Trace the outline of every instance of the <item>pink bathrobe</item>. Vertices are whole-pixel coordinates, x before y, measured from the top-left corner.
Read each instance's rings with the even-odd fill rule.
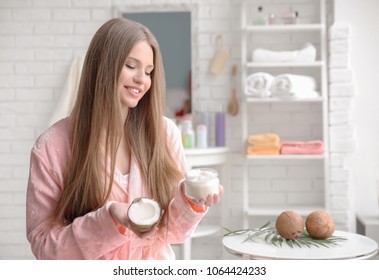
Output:
[[[63,187],[63,175],[67,167],[73,123],[72,119],[68,117],[57,122],[38,138],[31,152],[30,172],[27,192],[26,215],[27,238],[31,244],[32,250],[37,259],[176,259],[170,244],[181,243],[188,238],[206,213],[196,211],[187,203],[178,182],[176,194],[169,206],[167,219],[164,223],[164,228],[154,236],[142,239],[127,229],[124,234],[120,233],[108,209],[112,201],[117,201],[129,203],[138,197],[147,196],[147,188],[141,178],[140,170],[133,156],[131,162],[130,172],[127,178],[116,169],[111,197],[105,205],[97,210],[77,218],[68,226],[50,228],[49,219],[55,208]],[[184,153],[182,146],[180,133],[175,124],[170,120],[165,118],[170,147],[176,156],[178,166],[182,169],[186,168]]]

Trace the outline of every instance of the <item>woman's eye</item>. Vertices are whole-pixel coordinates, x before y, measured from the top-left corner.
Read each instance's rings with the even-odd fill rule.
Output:
[[[129,69],[133,70],[137,69],[137,67],[133,65],[129,64],[125,64],[125,66]],[[147,71],[146,70],[145,75],[150,77],[151,76],[153,71]]]

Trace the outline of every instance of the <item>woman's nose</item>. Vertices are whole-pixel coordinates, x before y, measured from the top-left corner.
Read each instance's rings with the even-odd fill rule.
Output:
[[[135,82],[139,83],[143,83],[145,78],[145,75],[144,71],[140,70],[137,70],[135,73],[135,74],[133,78]]]

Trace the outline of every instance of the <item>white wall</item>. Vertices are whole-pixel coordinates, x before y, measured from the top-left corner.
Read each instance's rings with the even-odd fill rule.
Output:
[[[33,258],[25,236],[25,194],[27,182],[30,149],[37,136],[45,129],[47,122],[62,89],[70,63],[76,55],[83,55],[92,35],[101,24],[112,16],[112,5],[136,4],[136,1],[124,0],[99,0],[95,1],[79,0],[0,0],[0,259],[18,259]],[[376,0],[365,1],[351,0],[348,6],[341,0],[336,2],[336,20],[352,22],[353,41],[352,46],[352,68],[355,74],[357,87],[356,112],[357,135],[359,142],[355,167],[357,209],[364,211],[369,206],[374,209],[373,187],[378,181],[378,140],[378,128],[373,127],[378,118],[379,110],[375,112],[378,96],[374,81],[379,75],[375,68],[378,64],[378,33],[375,27],[379,26],[375,13],[379,8]],[[161,0],[143,0],[137,4],[181,3],[194,4],[199,7],[195,27],[199,32],[195,37],[196,57],[194,83],[194,106],[198,105],[200,101],[207,103],[209,110],[215,111],[220,103],[226,106],[230,97],[230,69],[232,64],[240,62],[239,7],[239,0],[179,0],[175,1]],[[239,117],[232,118],[228,117],[227,144],[234,152],[231,156],[232,170],[231,187],[228,196],[228,218],[226,226],[233,228],[240,226],[241,222],[241,130]],[[217,77],[209,76],[208,67],[214,53],[214,43],[218,33],[224,36],[224,46],[230,55],[226,69]],[[218,238],[196,239],[195,247],[203,249],[193,252],[195,258],[216,258],[222,250]],[[304,9],[304,13],[312,17],[313,11],[306,6],[315,0],[272,0],[260,2],[282,9],[289,2]],[[216,208],[209,215],[207,222],[225,222],[220,216],[221,211]],[[262,197],[275,199],[270,192],[262,193]],[[368,22],[371,29],[363,25]],[[355,16],[354,11],[360,11]]]
[[[354,190],[355,204],[356,211],[360,213],[367,214],[379,213],[376,189],[379,184],[379,127],[378,123],[379,117],[379,91],[377,82],[379,78],[379,34],[378,30],[379,24],[379,1],[375,0],[335,0],[335,23],[346,24],[350,25],[351,37],[350,48],[351,52],[350,61],[352,70],[354,74],[356,89],[356,95],[354,99],[354,120],[356,128],[357,149],[353,157]]]

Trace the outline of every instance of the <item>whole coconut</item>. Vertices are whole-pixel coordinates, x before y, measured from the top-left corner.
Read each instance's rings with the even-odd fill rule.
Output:
[[[304,230],[304,221],[301,215],[293,211],[286,211],[284,212],[283,212],[277,217],[276,222],[276,229],[279,235],[286,239],[291,239],[291,240],[299,238],[302,234]]]
[[[310,236],[317,239],[325,239],[331,236],[334,232],[335,228],[335,224],[333,219],[331,215],[325,211],[321,210],[317,211],[315,211],[309,214],[306,219],[306,229]]]

